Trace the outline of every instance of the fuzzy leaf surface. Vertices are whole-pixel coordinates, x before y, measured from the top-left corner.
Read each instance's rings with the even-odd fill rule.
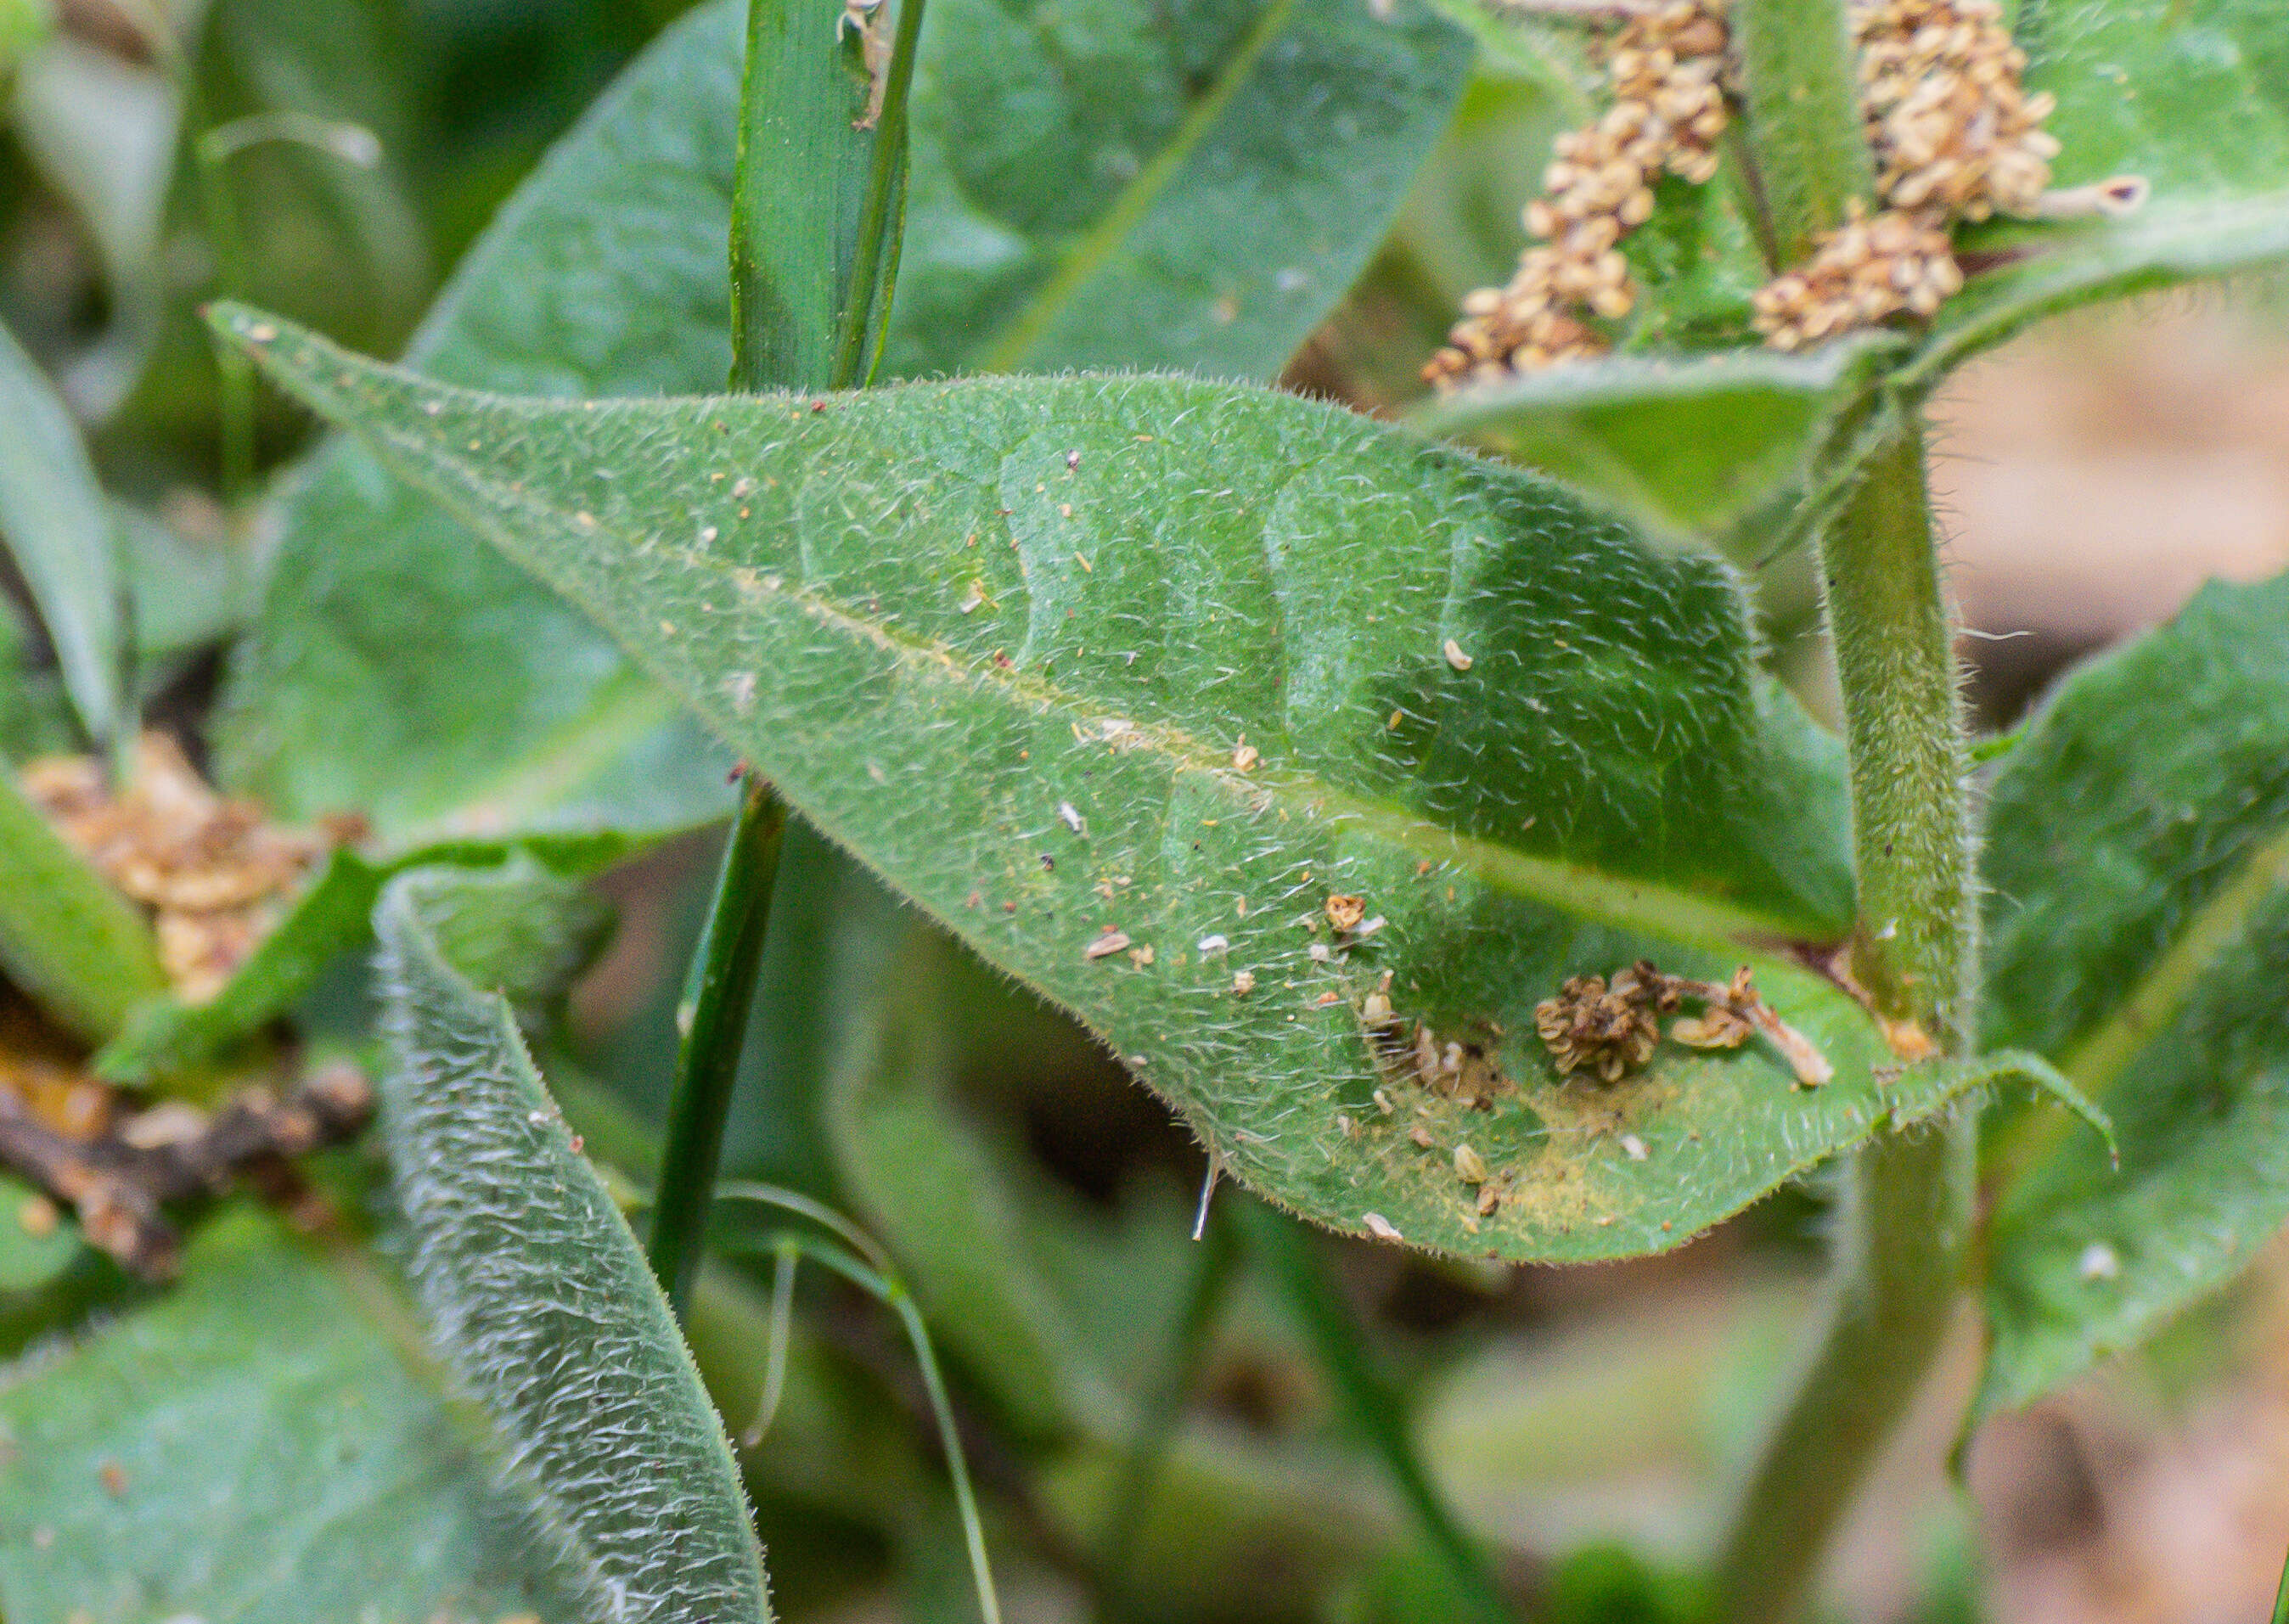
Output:
[[[1620,355],[1551,369],[1440,399],[1410,414],[1409,425],[1432,435],[1464,441],[1564,479],[1652,532],[1684,537],[1720,535],[1798,486],[1826,430],[1867,392],[1877,356],[1893,346],[1879,339],[1830,346],[1805,357],[1749,350],[1672,359]]]
[[[419,869],[392,880],[375,912],[390,1065],[382,1085],[382,1124],[401,1206],[414,1238],[408,1266],[440,1355],[507,1441],[509,1467],[540,1539],[570,1576],[585,1618],[755,1624],[770,1617],[760,1553],[724,1431],[634,1237],[563,1121],[529,1059],[506,998],[480,992],[462,967],[494,983],[563,956],[533,932],[563,918],[566,886],[527,864],[490,872]]]
[[[2289,577],[2254,586],[2208,585],[2173,622],[2070,675],[2028,730],[1995,783],[1985,859],[1990,897],[1984,1031],[1990,1039],[2042,1051],[2112,1117],[2121,1152],[2118,1174],[2095,1141],[2024,1118],[2007,1126],[2001,1154],[2023,1171],[1997,1210],[1988,1308],[1995,1340],[1982,1403],[1989,1408],[2021,1405],[2153,1333],[2179,1310],[2237,1274],[2289,1216]]]
[[[936,0],[915,87],[912,192],[900,279],[894,364],[1026,366],[1186,366],[1269,378],[1342,294],[1383,231],[1460,93],[1469,46],[1414,0],[1378,21],[1351,0],[1282,0],[1163,11],[1137,0],[1089,10]],[[223,777],[293,819],[359,809],[389,846],[530,832],[676,828],[730,812],[722,758],[600,633],[343,439],[308,464],[283,507],[283,538],[261,616],[231,675],[218,746]],[[746,0],[712,0],[664,34],[558,145],[465,259],[406,354],[433,376],[476,386],[570,398],[709,393],[722,387],[730,364],[728,265]]]
[[[451,390],[284,330],[251,346],[277,381],[344,423],[595,617],[833,839],[850,848],[988,959],[1075,1013],[1180,1109],[1235,1174],[1325,1223],[1511,1257],[1599,1257],[1672,1245],[1894,1117],[1920,1117],[1952,1095],[1944,1075],[1876,1076],[1873,1031],[1841,993],[1767,952],[1789,939],[1838,936],[1852,909],[1837,749],[1756,676],[1738,584],[1720,562],[1663,555],[1553,485],[1281,394],[1160,378],[989,379],[810,397],[562,404]],[[1620,1088],[1558,1081],[1533,1032],[1533,1007],[1568,975],[1614,970],[1644,953],[1705,977],[1757,960],[1767,996],[1829,1054],[1838,1082],[1804,1093],[1761,1045],[1717,1054],[1674,1047]],[[1397,1015],[1483,1049],[1517,1089],[1489,1115],[1425,1089],[1361,1021],[1385,970]],[[1513,1190],[1486,1225],[1451,1161],[1465,1137]],[[1338,940],[1326,904],[1353,895],[1382,928]],[[242,338],[265,319],[227,310],[217,320]]]
[[[0,1605],[13,1620],[84,1619],[107,1624],[185,1615],[259,1624],[415,1624],[436,1617],[489,1619],[559,1607],[562,1602],[515,1535],[516,1509],[501,1499],[391,1288],[361,1262],[326,1262],[267,1220],[243,1211],[217,1219],[191,1244],[179,1287],[0,1391],[0,1430],[11,1454],[0,1511]]]

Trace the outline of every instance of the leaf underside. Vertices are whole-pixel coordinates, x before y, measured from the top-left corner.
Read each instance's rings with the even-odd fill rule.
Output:
[[[1852,909],[1838,751],[1757,678],[1737,585],[1720,563],[1662,555],[1547,484],[1284,394],[1158,378],[975,381],[810,398],[558,404],[446,390],[237,311],[218,318],[307,402],[363,432],[401,475],[421,482],[594,616],[816,822],[993,963],[1075,1013],[1172,1103],[1233,1173],[1320,1222],[1359,1231],[1371,1214],[1417,1244],[1523,1258],[1607,1257],[1672,1245],[1894,1118],[1926,1115],[1966,1085],[1937,1068],[1894,1075],[1857,1007],[1774,950],[1840,935]],[[1839,1081],[1806,1093],[1762,1045],[1706,1054],[1664,1044],[1649,1069],[1614,1088],[1558,1079],[1533,1031],[1533,1007],[1571,974],[1610,972],[1640,956],[1710,977],[1754,960],[1767,996],[1829,1054]],[[1361,1020],[1386,972],[1397,1015],[1483,1052],[1511,1086],[1486,1112],[1430,1088]],[[1511,1192],[1484,1222],[1453,1164],[1467,1142]],[[1326,921],[1330,896],[1359,896],[1378,930],[1341,938]]]
[[[936,0],[928,18],[913,105],[913,194],[904,241],[893,366],[1184,366],[1269,378],[1344,291],[1397,208],[1408,178],[1442,128],[1468,69],[1468,42],[1410,0],[1380,20],[1350,0],[1288,0],[1167,12],[1142,0],[1087,10]],[[219,776],[292,820],[355,809],[391,850],[468,836],[684,827],[729,812],[723,760],[604,637],[382,469],[352,441],[338,440],[310,462],[283,507],[283,540],[260,620],[237,656],[217,731]],[[407,354],[431,375],[473,386],[569,398],[708,393],[722,388],[730,363],[728,263],[746,0],[713,0],[669,29],[582,118],[473,249]]]
[[[2034,1146],[2033,1158],[1997,1209],[1988,1305],[1995,1341],[1981,1404],[1989,1408],[2025,1404],[2110,1353],[2136,1346],[2182,1308],[2237,1274],[2289,1215],[2289,576],[2257,586],[2208,585],[2173,623],[2070,675],[2028,730],[1995,783],[1987,845],[1990,940],[1984,1028],[1992,1039],[2042,1050],[2112,1115],[2120,1147],[2119,1172],[2088,1136],[2048,1134],[2023,1120],[2006,1124],[2001,1147]]]
[[[400,1203],[414,1241],[407,1264],[441,1356],[506,1440],[506,1472],[530,1509],[531,1531],[565,1571],[588,1619],[755,1624],[770,1617],[759,1550],[723,1429],[634,1239],[532,1068],[506,999],[479,992],[463,968],[492,982],[567,958],[534,934],[534,924],[578,920],[565,912],[574,889],[525,864],[497,871],[418,870],[390,881],[375,912],[390,1064],[382,1086],[383,1125]]]

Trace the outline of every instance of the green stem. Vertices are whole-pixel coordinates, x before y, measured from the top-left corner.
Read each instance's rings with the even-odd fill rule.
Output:
[[[1454,1518],[1425,1470],[1406,1424],[1406,1407],[1400,1396],[1379,1371],[1360,1331],[1312,1251],[1311,1238],[1292,1221],[1254,1200],[1231,1203],[1253,1254],[1272,1270],[1355,1426],[1370,1443],[1472,1614],[1491,1624],[1508,1624],[1511,1615],[1482,1553]]]
[[[1741,93],[1749,126],[1747,143],[1766,229],[1760,232],[1780,267],[1799,264],[1811,256],[1815,235],[1842,223],[1849,201],[1871,197],[1875,175],[1859,112],[1855,55],[1842,0],[1742,0],[1733,13],[1733,31],[1741,65]]]
[[[695,986],[679,1013],[682,1032],[649,1244],[650,1265],[681,1316],[698,1265],[727,1117],[763,949],[785,819],[784,807],[766,785],[752,778],[726,847],[722,868],[695,960]]]
[[[1863,484],[1822,542],[1822,577],[1850,745],[1860,912],[1852,966],[1887,1020],[1908,1023],[1952,1052],[1968,1044],[1967,976],[1974,957],[1965,731],[1926,490],[1921,432],[1910,420],[1870,464]],[[1879,1139],[1850,1168],[1836,1255],[1834,1302],[1822,1342],[1767,1447],[1720,1557],[1721,1617],[1781,1622],[1804,1610],[1830,1539],[1921,1384],[1953,1318],[1972,1223],[1975,1125],[1969,1116],[1950,1126]]]
[[[862,387],[871,381],[884,346],[902,241],[906,193],[907,109],[925,0],[898,0],[896,32],[883,89],[876,133],[861,205],[851,275],[835,355],[833,387]]]

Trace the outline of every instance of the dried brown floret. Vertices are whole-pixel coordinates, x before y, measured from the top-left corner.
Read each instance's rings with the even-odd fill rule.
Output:
[[[1592,975],[1568,978],[1557,996],[1535,1007],[1535,1029],[1552,1056],[1560,1076],[1569,1076],[1578,1070],[1591,1070],[1609,1084],[1642,1067],[1651,1057],[1662,1037],[1658,1016],[1659,990],[1637,974],[1638,966],[1618,974],[1610,988],[1603,977]]]
[[[1946,222],[1940,216],[1888,210],[1870,218],[1855,201],[1846,226],[1822,237],[1813,259],[1801,269],[1778,277],[1754,294],[1757,326],[1775,348],[1793,350],[1850,330],[1870,326],[1904,310],[1926,318],[1963,284]]]

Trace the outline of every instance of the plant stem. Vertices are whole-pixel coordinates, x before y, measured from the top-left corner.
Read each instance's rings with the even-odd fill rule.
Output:
[[[1872,195],[1874,173],[1859,113],[1854,54],[1844,6],[1837,0],[1743,0],[1734,11],[1733,27],[1749,130],[1746,147],[1753,165],[1755,192],[1766,217],[1760,236],[1781,269],[1810,258],[1815,235],[1842,222],[1849,201]]]
[[[1975,952],[1970,880],[1966,743],[1926,490],[1921,431],[1910,423],[1872,459],[1860,490],[1822,541],[1822,576],[1850,744],[1860,910],[1852,966],[1886,1017],[1915,1025],[1950,1051],[1968,1040],[1966,982]],[[1918,1389],[1950,1325],[1970,1232],[1976,1142],[1974,1118],[1878,1139],[1850,1168],[1835,1258],[1835,1296],[1822,1340],[1766,1450],[1720,1557],[1721,1617],[1781,1622],[1803,1611],[1830,1539]]]
[[[1221,1312],[1233,1275],[1238,1250],[1230,1222],[1217,1220],[1206,1226],[1183,1308],[1121,1468],[1099,1547],[1100,1585],[1109,1615],[1119,1617],[1124,1606],[1129,1567],[1151,1506],[1153,1486],[1186,1400],[1198,1381],[1209,1349],[1210,1334]]]
[[[695,984],[679,1014],[682,1031],[648,1251],[654,1272],[681,1317],[698,1264],[724,1129],[765,939],[785,820],[784,807],[766,785],[751,777],[725,850],[723,864],[695,959]]]
[[[1256,1256],[1271,1269],[1325,1371],[1334,1381],[1353,1424],[1369,1441],[1472,1615],[1490,1624],[1507,1624],[1511,1615],[1483,1554],[1454,1518],[1425,1470],[1406,1425],[1404,1403],[1380,1371],[1358,1326],[1311,1249],[1312,1238],[1293,1221],[1256,1200],[1237,1200],[1230,1204]]]

